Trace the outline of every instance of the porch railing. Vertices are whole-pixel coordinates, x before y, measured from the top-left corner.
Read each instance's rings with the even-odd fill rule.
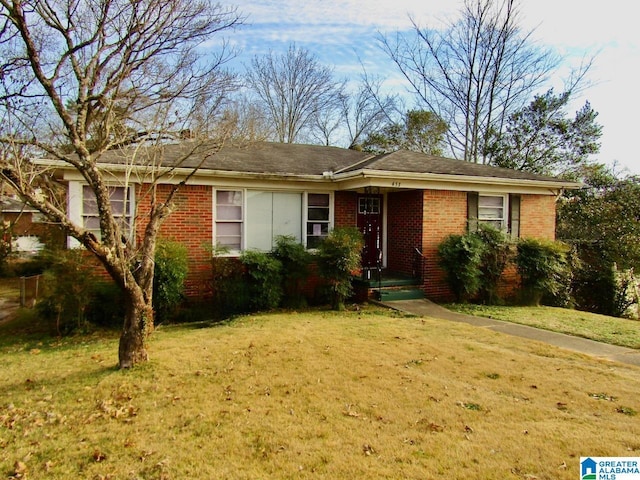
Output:
[[[414,247],[412,274],[413,278],[417,279],[421,284],[424,283],[424,255],[418,247]]]

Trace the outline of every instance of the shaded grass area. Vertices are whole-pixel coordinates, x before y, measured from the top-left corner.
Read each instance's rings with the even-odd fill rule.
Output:
[[[20,342],[0,346],[3,364],[0,374],[0,476],[15,475],[20,468],[31,478],[166,479],[203,478],[247,479],[264,478],[365,478],[572,479],[579,475],[579,456],[639,456],[640,423],[632,416],[639,410],[640,370],[630,366],[607,363],[483,329],[428,318],[406,317],[382,309],[335,313],[322,311],[248,316],[222,325],[196,324],[159,328],[150,339],[151,362],[130,371],[117,371],[117,339],[76,337],[60,344],[44,342],[38,347]]]
[[[602,342],[631,348],[640,349],[640,322],[636,320],[624,319],[575,310],[550,307],[519,307],[491,306],[468,304],[451,304],[444,307],[457,312],[516,323],[586,338]]]

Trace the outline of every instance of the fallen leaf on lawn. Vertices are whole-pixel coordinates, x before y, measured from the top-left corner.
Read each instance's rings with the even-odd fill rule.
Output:
[[[28,469],[26,464],[24,462],[20,461],[15,461],[13,475],[17,478],[23,478],[26,474]]]
[[[98,450],[95,450],[93,453],[93,460],[96,462],[101,462],[107,459],[106,455],[102,452]]]

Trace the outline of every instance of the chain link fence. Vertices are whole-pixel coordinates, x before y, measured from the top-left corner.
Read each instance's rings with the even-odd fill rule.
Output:
[[[20,303],[21,307],[33,308],[35,305],[39,296],[42,285],[42,275],[34,275],[32,276],[20,277]]]

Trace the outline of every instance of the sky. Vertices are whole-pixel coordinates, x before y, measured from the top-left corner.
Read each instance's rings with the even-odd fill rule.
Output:
[[[321,64],[334,68],[336,78],[358,78],[365,68],[367,73],[387,78],[385,85],[402,94],[407,90],[397,70],[380,47],[378,40],[379,34],[393,34],[411,29],[410,16],[421,26],[435,26],[455,17],[462,1],[448,0],[240,0],[234,0],[239,12],[246,17],[245,25],[228,37],[241,53],[234,62],[237,68],[250,64],[252,57],[270,52],[284,53],[292,42],[316,55]],[[603,127],[600,153],[593,159],[610,164],[615,163],[630,174],[640,174],[640,156],[635,150],[635,141],[640,132],[636,131],[640,109],[637,77],[640,72],[640,34],[636,28],[636,14],[634,3],[627,0],[611,0],[607,2],[576,0],[520,0],[521,24],[524,30],[534,30],[533,37],[541,46],[552,48],[565,59],[551,85],[559,92],[568,73],[586,58],[596,57],[586,79],[588,86],[574,101],[573,111],[578,110],[587,100],[598,114],[598,121]]]

